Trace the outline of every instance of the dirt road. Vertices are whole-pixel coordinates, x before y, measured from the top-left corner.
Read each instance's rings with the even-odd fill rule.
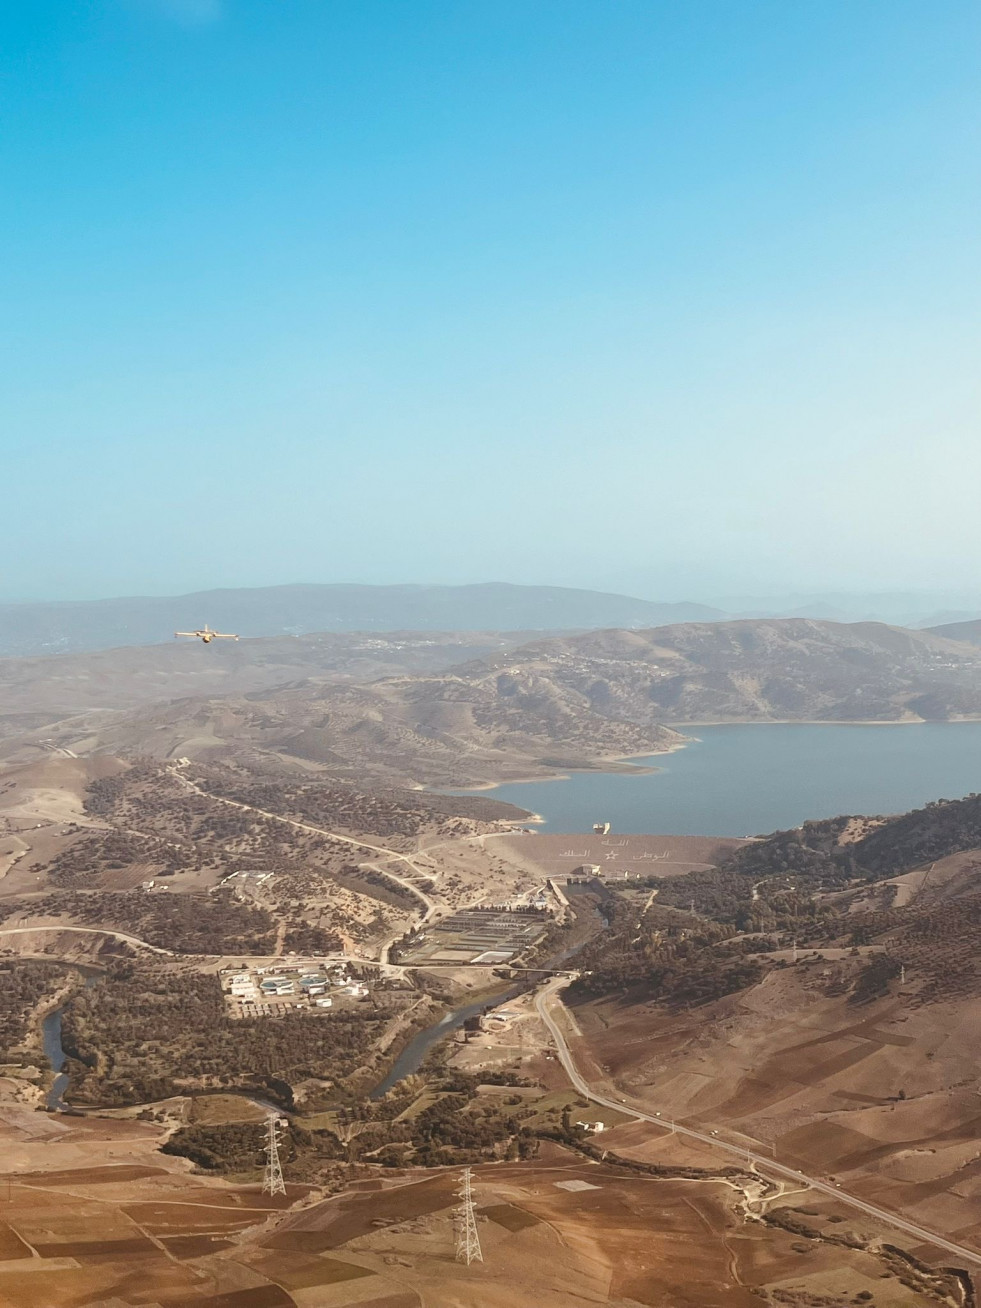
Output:
[[[432,869],[421,869],[411,855],[376,845],[359,838],[350,837],[336,832],[236,801],[214,795],[202,789],[183,775],[175,764],[171,769],[172,775],[186,788],[196,794],[211,801],[258,814],[263,817],[310,833],[324,836],[349,845],[357,849],[366,849],[383,856],[384,860],[398,860],[406,864],[418,876],[433,877]],[[365,863],[414,895],[426,906],[419,925],[426,923],[438,911],[438,907],[426,893],[410,881],[379,865],[375,862]]]
[[[47,926],[28,926],[5,928],[0,928],[0,936],[46,932],[91,934],[108,936],[157,954],[169,957],[178,957],[173,951],[153,945],[137,937],[106,927],[83,927],[67,925],[49,925]]]

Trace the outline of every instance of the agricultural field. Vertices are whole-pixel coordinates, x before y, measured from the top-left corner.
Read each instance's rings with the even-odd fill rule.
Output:
[[[165,1127],[132,1120],[43,1118],[0,1109],[0,1297],[11,1308],[80,1308],[84,1303],[200,1305],[204,1308],[344,1308],[355,1305],[391,1308],[500,1308],[523,1301],[559,1308],[587,1299],[621,1308],[639,1304],[657,1308],[752,1308],[765,1290],[780,1304],[806,1306],[820,1292],[826,1304],[869,1303],[880,1308],[936,1308],[951,1283],[899,1256],[862,1247],[882,1243],[874,1223],[856,1223],[828,1201],[810,1204],[793,1195],[774,1195],[764,1204],[754,1183],[698,1171],[707,1159],[672,1159],[666,1148],[629,1126],[610,1129],[608,1143],[627,1157],[629,1166],[590,1163],[559,1144],[544,1143],[538,1159],[474,1169],[474,1194],[482,1260],[467,1267],[453,1259],[459,1169],[411,1170],[386,1177],[358,1167],[324,1200],[301,1184],[289,1183],[286,1197],[263,1196],[256,1182],[196,1174],[187,1159],[158,1152]],[[686,1175],[655,1175],[638,1157],[660,1149],[661,1168]],[[768,1220],[746,1221],[746,1203],[768,1214]]]
[[[78,1303],[131,1302],[140,1279],[129,1258],[153,1269],[155,1302],[240,1304],[511,1304],[514,1290],[560,1305],[584,1285],[599,1302],[686,1306],[745,1302],[965,1306],[948,1256],[927,1242],[931,1232],[977,1249],[977,932],[981,914],[974,800],[867,823],[838,818],[752,842],[640,837],[533,837],[447,813],[422,818],[408,801],[237,776],[183,765],[140,764],[95,777],[59,758],[48,775],[76,788],[60,800],[42,792],[37,771],[5,791],[0,980],[10,1001],[4,1037],[10,1062],[0,1092],[14,1207],[0,1230],[0,1302],[23,1300],[23,1250],[51,1303],[73,1302],[63,1270],[82,1268]],[[567,956],[579,949],[567,994],[568,1043],[591,1088],[609,1103],[588,1102],[533,993],[480,991],[494,968]],[[475,1167],[485,1263],[462,1271],[452,1258],[453,1194],[464,1165]],[[39,1062],[38,1020],[57,1002],[72,1114],[33,1112],[50,1079]],[[284,1115],[282,1157],[291,1203],[270,1205],[260,1194],[265,1112]],[[454,1038],[425,1051],[386,1095],[378,1089],[404,1045],[441,1023],[463,995]],[[57,972],[87,938],[101,980]],[[744,1150],[777,1157],[792,1177],[769,1181]],[[916,1222],[914,1239],[879,1224],[887,1210]],[[387,834],[349,834],[355,811]],[[117,1200],[97,1236],[90,1205]],[[670,1124],[636,1121],[629,1107],[655,1108]],[[369,919],[346,914],[344,895],[371,905]],[[189,1196],[180,1186],[221,1192],[227,1203]],[[847,1193],[884,1211],[858,1218]],[[680,1137],[676,1123],[712,1134],[700,1143]],[[64,1213],[55,1201],[61,1185],[78,1201]]]

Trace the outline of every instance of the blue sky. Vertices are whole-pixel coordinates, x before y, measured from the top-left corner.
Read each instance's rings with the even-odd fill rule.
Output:
[[[793,589],[976,585],[981,559],[981,447],[978,397],[981,176],[981,11],[974,0],[442,0],[37,0],[0,11],[0,416],[7,552],[0,598],[73,598],[297,581],[520,581],[603,587],[668,599]]]

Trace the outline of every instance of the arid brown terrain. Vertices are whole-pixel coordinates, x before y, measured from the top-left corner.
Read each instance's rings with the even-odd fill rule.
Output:
[[[208,696],[243,696],[307,680],[360,682],[393,675],[423,675],[524,643],[532,633],[429,633],[392,631],[381,633],[326,633],[256,638],[206,647],[198,641],[130,645],[88,652],[54,653],[41,657],[0,657],[0,740],[100,709],[113,712],[146,704]]]
[[[356,1170],[347,1186],[325,1201],[302,1185],[290,1185],[286,1196],[269,1199],[253,1184],[194,1175],[187,1161],[158,1153],[166,1127],[117,1118],[48,1118],[0,1106],[0,1295],[11,1308],[60,1308],[147,1303],[215,1308],[345,1308],[505,1308],[523,1302],[558,1308],[590,1303],[657,1308],[749,1308],[761,1302],[789,1305],[872,1303],[880,1308],[927,1308],[956,1302],[957,1283],[888,1252],[888,1234],[823,1200],[797,1213],[798,1197],[763,1199],[754,1178],[712,1178],[710,1159],[676,1158],[690,1180],[591,1163],[558,1146],[546,1145],[537,1161],[476,1169],[474,1188],[483,1261],[465,1267],[453,1259],[457,1172],[446,1169],[373,1178]],[[670,1152],[634,1128],[618,1127],[609,1136],[625,1156],[655,1153],[670,1169]],[[746,1206],[767,1216],[747,1222]]]
[[[845,624],[804,619],[758,619],[733,622],[691,623],[643,631],[589,632],[578,636],[550,638],[488,659],[485,672],[516,678],[545,674],[557,685],[584,696],[593,711],[643,724],[652,722],[799,721],[893,720],[977,716],[981,711],[981,660],[976,646],[928,633],[874,623]]]
[[[981,1262],[981,1193],[977,1184],[978,1082],[977,1050],[981,975],[976,946],[981,910],[980,801],[974,796],[889,820],[816,824],[738,849],[713,882],[708,873],[678,880],[696,887],[706,916],[695,920],[654,900],[637,921],[636,910],[613,914],[623,924],[621,937],[590,948],[601,973],[586,973],[577,984],[570,1041],[593,1084],[663,1117],[780,1162],[975,1250]]]
[[[8,930],[64,924],[113,928],[160,948],[202,953],[272,953],[277,948],[349,950],[371,959],[383,942],[401,935],[411,923],[438,906],[447,911],[478,898],[527,892],[536,882],[536,872],[507,865],[482,838],[510,828],[520,811],[478,796],[465,798],[314,782],[307,774],[258,774],[220,764],[183,767],[147,760],[136,764],[103,756],[78,759],[50,755],[0,773],[0,912]]]
[[[560,761],[535,750],[559,739],[584,752],[619,731],[650,731],[628,717],[653,645],[641,636],[645,657],[613,658],[630,633],[604,633],[584,664],[565,640],[527,671],[477,668],[356,685],[305,681],[287,691],[155,705],[112,716],[116,732],[139,722],[138,748],[102,753],[98,736],[16,744],[24,759],[0,772],[0,1117],[7,1199],[0,1231],[0,1302],[213,1304],[217,1308],[297,1304],[472,1305],[604,1303],[679,1308],[762,1302],[791,1305],[973,1305],[971,1280],[981,1263],[977,1130],[981,797],[941,803],[893,818],[836,818],[759,839],[521,833],[522,813],[484,796],[437,795],[399,784],[408,758],[448,768],[467,740],[476,769]],[[402,1048],[466,1000],[495,1014],[416,1063],[386,1094],[383,1077]],[[568,1043],[598,1103],[590,1105],[533,997],[543,973],[575,968],[568,994]],[[896,633],[891,685],[934,674],[969,679],[970,659]],[[461,1165],[474,1165],[484,1261],[465,1269],[453,1258],[453,1210]],[[272,1104],[282,1114],[287,1203],[261,1196],[262,1118]],[[52,1080],[40,1023],[58,1009],[71,1113],[43,1111]],[[296,1001],[236,1008],[228,999],[232,975],[287,976]],[[840,648],[810,625],[801,662],[855,658],[855,634]],[[583,678],[602,666],[610,694],[592,718],[581,715]],[[310,968],[331,987],[331,1007],[318,1009],[296,987]],[[329,764],[311,743],[343,742]],[[325,725],[305,727],[315,694]]]
[[[370,777],[387,783],[455,787],[558,774],[562,769],[607,766],[623,756],[655,753],[684,745],[683,724],[704,722],[948,720],[981,716],[981,654],[977,644],[875,623],[841,624],[800,619],[761,619],[558,636],[518,645],[509,636],[325,636],[247,641],[216,650],[209,647],[129,649],[43,660],[0,660],[0,756],[21,763],[50,750],[76,755],[239,760],[256,769],[311,770],[359,783]]]

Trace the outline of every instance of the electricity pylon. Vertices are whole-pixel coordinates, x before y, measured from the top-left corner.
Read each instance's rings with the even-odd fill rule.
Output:
[[[476,1224],[474,1203],[471,1188],[472,1171],[468,1166],[462,1174],[461,1186],[457,1193],[462,1201],[456,1215],[456,1259],[469,1265],[474,1261],[483,1261]]]
[[[275,1114],[270,1114],[267,1120],[266,1164],[262,1188],[262,1193],[267,1193],[271,1196],[278,1194],[286,1195],[286,1189],[279,1157],[278,1140],[277,1132],[280,1125],[285,1124],[285,1120],[280,1118]]]

